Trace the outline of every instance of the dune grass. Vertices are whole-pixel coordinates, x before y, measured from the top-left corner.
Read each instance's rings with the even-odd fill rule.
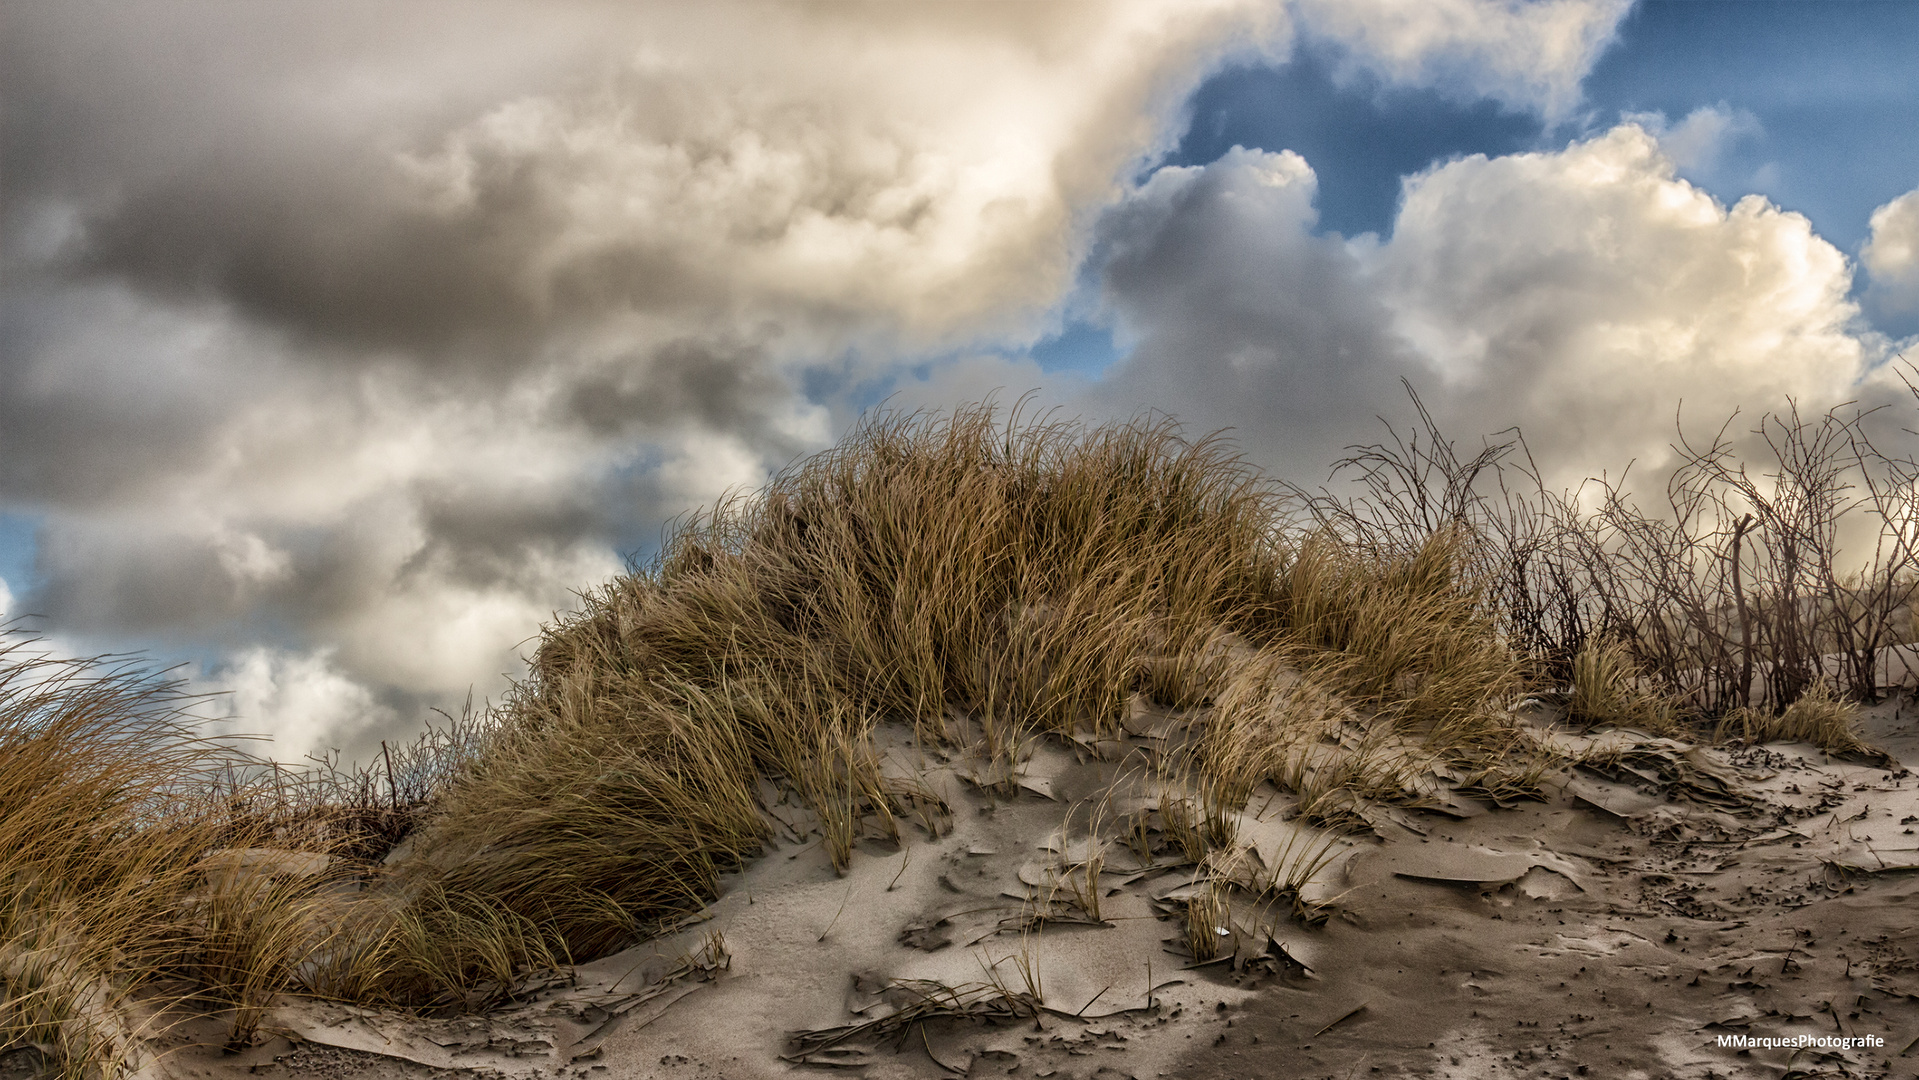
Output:
[[[1188,441],[1166,420],[1085,428],[1005,419],[979,407],[945,416],[882,414],[831,452],[800,462],[753,496],[731,499],[683,524],[654,565],[587,595],[578,614],[549,627],[480,764],[454,784],[418,842],[436,886],[485,901],[552,931],[573,956],[603,953],[702,902],[721,871],[755,854],[767,830],[756,801],[763,782],[789,787],[819,816],[826,850],[840,867],[861,835],[897,837],[906,810],[878,773],[869,732],[883,720],[910,722],[922,738],[1007,757],[1036,732],[1114,733],[1137,694],[1185,710],[1224,700],[1198,761],[1213,807],[1239,803],[1258,779],[1303,774],[1296,758],[1312,750],[1293,714],[1341,698],[1447,752],[1470,754],[1502,727],[1494,706],[1518,687],[1523,669],[1499,642],[1447,533],[1403,555],[1357,553],[1295,523],[1280,492],[1215,440]],[[1321,689],[1269,717],[1279,678],[1301,678]]]
[[[1566,708],[1566,720],[1587,728],[1603,725],[1634,727],[1656,735],[1674,735],[1684,730],[1680,717],[1681,703],[1654,687],[1637,666],[1629,649],[1621,642],[1588,641],[1573,659],[1570,696]]]
[[[109,1074],[133,1061],[155,998],[222,1010],[236,1046],[250,1041],[276,994],[297,993],[417,1009],[476,1009],[506,998],[528,974],[605,954],[672,925],[711,899],[721,875],[757,854],[772,831],[766,805],[793,796],[816,815],[823,851],[842,870],[863,838],[906,840],[926,795],[881,772],[872,737],[879,724],[909,724],[923,743],[965,750],[1007,775],[1034,738],[1113,735],[1143,699],[1180,715],[1194,732],[1161,767],[1160,834],[1201,867],[1232,856],[1231,816],[1263,782],[1289,792],[1301,818],[1338,828],[1363,824],[1370,803],[1420,803],[1436,770],[1496,802],[1537,791],[1550,762],[1520,736],[1505,706],[1526,692],[1564,688],[1573,721],[1703,733],[1707,715],[1671,663],[1702,663],[1717,687],[1785,634],[1776,580],[1699,572],[1671,619],[1633,589],[1668,548],[1639,546],[1616,498],[1591,526],[1566,518],[1567,503],[1483,498],[1505,446],[1462,461],[1427,423],[1426,439],[1359,451],[1368,496],[1348,503],[1271,483],[1216,439],[1189,440],[1167,419],[1083,427],[977,407],[942,415],[879,413],[835,448],[679,523],[655,563],[583,594],[579,609],[544,629],[526,677],[504,701],[362,768],[288,773],[199,738],[179,687],[134,669],[33,658],[18,638],[0,644],[0,1043],[44,1045],[72,1076]],[[1850,746],[1850,707],[1814,679],[1790,701],[1724,710],[1723,738],[1799,738]],[[1866,648],[1882,641],[1910,561],[1896,552],[1852,587]],[[1690,538],[1695,556],[1726,540],[1734,566],[1765,538],[1748,525]],[[1097,865],[1085,864],[1077,902],[1097,920]],[[1311,869],[1251,890],[1297,899]],[[1704,644],[1660,646],[1692,619]],[[1199,904],[1228,904],[1235,885],[1221,879]],[[1127,842],[1150,860],[1143,814]],[[1606,608],[1564,592],[1585,581]]]
[[[178,686],[118,658],[58,659],[39,654],[31,637],[0,636],[0,991],[0,1046],[38,1045],[71,1077],[111,1073],[137,1057],[145,1030],[133,997],[171,977],[191,978],[177,993],[208,996],[230,1006],[257,1002],[250,980],[264,965],[251,940],[262,927],[242,930],[205,914],[219,903],[200,864],[210,850],[247,846],[256,838],[213,797],[238,755],[195,736],[190,711],[193,701]]]
[[[377,794],[367,775],[328,770],[296,774],[266,766],[226,743],[201,736],[200,700],[168,677],[126,657],[60,658],[47,655],[33,637],[10,629],[0,633],[0,1047],[37,1046],[65,1077],[111,1077],[150,1057],[142,1048],[186,1009],[225,1015],[233,1047],[247,1045],[278,994],[347,978],[372,986],[370,959],[416,961],[406,948],[370,953],[357,942],[389,938],[407,919],[386,920],[371,939],[347,913],[360,886],[459,756],[458,739],[434,732],[385,757],[387,788]],[[534,951],[518,942],[515,960]],[[471,973],[446,983],[471,984]]]
[[[1839,698],[1825,679],[1815,681],[1797,700],[1777,714],[1747,707],[1733,709],[1718,720],[1713,734],[1716,740],[1753,744],[1776,741],[1795,741],[1811,743],[1833,754],[1874,754],[1878,753],[1860,738],[1857,728],[1858,703]]]

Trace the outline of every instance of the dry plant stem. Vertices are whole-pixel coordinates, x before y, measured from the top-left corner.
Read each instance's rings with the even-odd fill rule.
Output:
[[[1186,917],[1186,944],[1196,963],[1210,962],[1219,956],[1219,943],[1228,924],[1229,908],[1225,890],[1210,880],[1205,886],[1188,899]]]
[[[1409,437],[1390,429],[1388,442],[1355,449],[1340,471],[1359,480],[1364,495],[1351,500],[1296,489],[1317,524],[1347,549],[1408,554],[1439,531],[1461,538],[1462,576],[1478,585],[1483,611],[1549,684],[1569,685],[1574,660],[1589,643],[1620,644],[1652,690],[1685,703],[1680,712],[1711,717],[1745,706],[1778,713],[1825,675],[1845,697],[1866,702],[1881,693],[1881,658],[1889,646],[1914,641],[1913,608],[1919,597],[1919,539],[1908,526],[1919,509],[1919,464],[1901,446],[1905,429],[1893,417],[1842,406],[1816,417],[1802,416],[1793,402],[1740,435],[1730,420],[1706,441],[1681,435],[1663,506],[1641,509],[1624,474],[1592,480],[1582,492],[1553,492],[1545,486],[1515,431],[1468,458],[1443,437],[1414,396],[1419,423]],[[1734,448],[1751,448],[1750,465]]]

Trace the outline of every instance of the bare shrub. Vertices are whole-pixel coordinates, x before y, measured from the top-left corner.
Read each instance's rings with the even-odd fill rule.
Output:
[[[1827,677],[1844,698],[1868,702],[1882,693],[1885,650],[1914,639],[1913,610],[1919,592],[1919,462],[1881,447],[1889,417],[1846,404],[1809,418],[1793,403],[1761,417],[1746,441],[1762,453],[1755,463],[1737,457],[1732,417],[1704,442],[1680,434],[1662,505],[1650,511],[1637,504],[1625,474],[1593,478],[1579,491],[1548,490],[1515,431],[1466,458],[1442,434],[1414,394],[1417,429],[1353,451],[1335,470],[1357,481],[1363,494],[1350,499],[1296,489],[1339,551],[1392,552],[1403,558],[1446,528],[1456,537],[1457,578],[1468,586],[1502,639],[1546,683],[1571,688],[1588,709],[1601,667],[1609,671],[1611,708],[1655,727],[1706,720],[1742,707],[1778,714]]]

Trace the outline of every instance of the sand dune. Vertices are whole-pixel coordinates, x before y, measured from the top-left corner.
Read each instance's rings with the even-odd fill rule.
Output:
[[[1619,729],[1580,735],[1537,702],[1521,711],[1528,735],[1581,761],[1547,777],[1544,799],[1502,806],[1461,794],[1436,773],[1430,809],[1367,810],[1369,828],[1340,834],[1299,823],[1289,798],[1263,785],[1238,821],[1236,851],[1247,881],[1312,867],[1298,906],[1239,889],[1214,928],[1218,958],[1202,963],[1189,946],[1184,921],[1223,853],[1198,866],[1180,856],[1159,810],[1185,793],[1154,773],[1186,729],[1143,709],[1123,735],[1095,744],[1052,738],[1034,742],[1015,777],[981,776],[977,758],[917,747],[906,730],[883,729],[888,774],[916,778],[938,801],[903,843],[863,840],[844,876],[835,873],[800,808],[774,803],[784,837],[726,882],[719,900],[680,932],[577,968],[566,981],[526,987],[514,1006],[485,1017],[430,1021],[335,1005],[286,1002],[267,1027],[273,1037],[241,1055],[220,1056],[218,1027],[178,1029],[152,1076],[761,1078],[820,1072],[869,1078],[1008,1075],[1041,1077],[1600,1076],[1894,1075],[1919,1033],[1919,782],[1906,770],[1833,759],[1811,746],[1703,747]],[[1908,695],[1863,712],[1863,734],[1909,766],[1919,758],[1919,718]],[[1828,1039],[1811,1047],[1718,1045],[1739,1035],[1754,1040]],[[1133,819],[1148,827],[1131,848],[1121,835]],[[1881,1039],[1882,1046],[1832,1046],[1832,1038]]]

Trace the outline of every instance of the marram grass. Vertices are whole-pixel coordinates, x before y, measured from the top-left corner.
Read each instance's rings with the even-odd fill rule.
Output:
[[[671,924],[710,900],[721,874],[755,855],[771,829],[763,801],[784,790],[814,811],[827,855],[843,868],[862,836],[901,837],[920,796],[881,775],[871,736],[879,723],[905,722],[927,743],[963,743],[1008,766],[1032,738],[1114,732],[1141,695],[1189,718],[1198,735],[1166,762],[1161,826],[1194,863],[1231,847],[1231,815],[1262,781],[1290,790],[1307,820],[1351,824],[1366,802],[1418,802],[1428,767],[1444,768],[1496,800],[1535,791],[1550,762],[1527,749],[1503,706],[1569,672],[1573,719],[1678,730],[1690,717],[1645,649],[1616,644],[1669,626],[1654,619],[1550,641],[1529,567],[1585,559],[1586,577],[1606,581],[1623,555],[1570,528],[1542,501],[1538,519],[1497,518],[1465,488],[1482,468],[1452,469],[1437,505],[1375,482],[1375,505],[1360,510],[1272,484],[1214,439],[1187,441],[1168,420],[1093,427],[1007,418],[979,406],[947,415],[882,413],[838,446],[681,523],[656,563],[584,594],[578,611],[545,628],[526,677],[502,703],[357,772],[287,773],[195,737],[191,698],[139,669],[39,658],[22,637],[0,638],[0,1047],[39,1045],[73,1078],[121,1073],[172,1007],[212,1009],[227,1017],[234,1045],[248,1042],[278,995],[296,993],[402,1008],[473,1009],[503,998],[529,973],[608,953]],[[1851,711],[1820,685],[1784,712],[1734,711],[1720,727],[1724,738],[1795,737],[1851,746]],[[1225,916],[1209,891],[1194,910],[1200,956]],[[1303,872],[1262,886],[1297,905]],[[1091,868],[1080,904],[1098,918]]]
[[[1221,703],[1217,732],[1198,763],[1228,803],[1293,766],[1313,746],[1326,711],[1360,705],[1440,752],[1490,745],[1504,723],[1494,708],[1521,685],[1522,667],[1498,641],[1451,533],[1436,534],[1405,557],[1363,556],[1293,522],[1278,491],[1216,441],[1186,442],[1169,421],[1082,427],[1005,422],[983,407],[947,415],[885,415],[830,452],[801,462],[754,495],[728,500],[684,524],[653,566],[587,595],[579,613],[548,629],[481,762],[452,786],[418,842],[440,883],[553,929],[571,953],[591,956],[625,943],[709,896],[718,873],[756,852],[766,828],[755,799],[763,777],[795,790],[820,818],[829,854],[841,865],[863,829],[896,835],[904,810],[881,782],[867,733],[881,720],[909,721],[927,741],[961,739],[955,716],[974,720],[989,752],[1006,755],[1035,732],[1112,732],[1138,693],[1180,709]],[[1389,771],[1358,769],[1343,780],[1395,792]],[[1301,685],[1291,694],[1267,686],[1283,666]]]

